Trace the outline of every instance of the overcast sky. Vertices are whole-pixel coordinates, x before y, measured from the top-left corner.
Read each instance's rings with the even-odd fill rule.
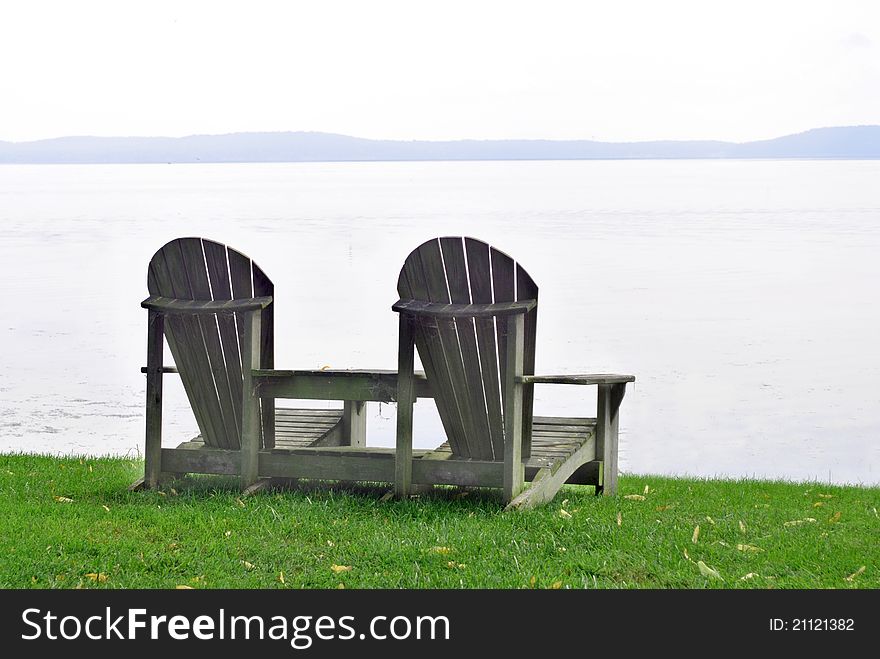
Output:
[[[787,1],[751,0],[537,2],[333,0],[295,1],[61,1],[23,0],[3,3],[0,13],[0,140],[20,141],[68,135],[179,135],[247,131],[325,131],[372,138],[419,139],[496,138],[595,139],[625,141],[648,139],[721,139],[737,141],[766,138],[822,126],[880,124],[880,3],[876,0]]]

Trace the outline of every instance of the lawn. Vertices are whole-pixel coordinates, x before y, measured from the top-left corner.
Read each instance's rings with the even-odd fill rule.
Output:
[[[143,472],[141,462],[115,458],[58,458],[28,455],[0,455],[0,587],[7,588],[866,588],[880,588],[880,488],[830,486],[822,483],[710,480],[622,475],[619,497],[594,497],[590,488],[566,486],[552,503],[534,511],[502,513],[494,493],[446,488],[402,502],[382,498],[387,488],[348,488],[319,484],[241,498],[235,478],[191,477],[165,485],[161,491],[129,493],[126,488]]]

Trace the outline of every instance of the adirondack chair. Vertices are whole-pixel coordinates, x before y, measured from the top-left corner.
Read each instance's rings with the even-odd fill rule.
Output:
[[[529,507],[552,499],[564,483],[593,484],[599,493],[615,494],[617,484],[618,412],[627,384],[636,380],[632,375],[534,375],[538,287],[522,266],[506,254],[474,238],[446,237],[427,241],[407,256],[398,281],[399,300],[392,309],[399,313],[398,408],[395,471],[395,489],[398,496],[406,496],[414,483],[443,482],[501,487],[508,508]],[[533,417],[533,386],[545,383],[598,385],[597,418]],[[412,451],[412,409],[417,396],[433,395],[448,441],[429,454]],[[414,346],[425,369],[424,377],[414,373]]]
[[[163,475],[191,472],[202,473],[240,474],[244,488],[267,483],[258,481],[260,452],[311,446],[364,446],[366,425],[361,401],[345,400],[341,409],[332,410],[276,408],[272,399],[261,401],[253,397],[252,373],[255,368],[272,369],[274,351],[274,285],[258,265],[248,257],[217,242],[195,237],[172,240],[155,253],[148,266],[148,296],[141,305],[149,310],[147,364],[141,371],[147,374],[145,476],[131,488],[155,487]],[[201,434],[171,450],[161,448],[162,378],[165,374],[178,372]],[[163,367],[163,336],[168,344],[176,367]],[[303,379],[319,372],[324,379],[324,372],[302,371]],[[336,400],[330,391],[327,400]]]

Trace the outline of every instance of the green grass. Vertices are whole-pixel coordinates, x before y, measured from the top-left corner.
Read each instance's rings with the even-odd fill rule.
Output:
[[[0,588],[172,588],[181,585],[197,588],[408,588],[876,588],[880,587],[880,488],[839,487],[813,483],[679,479],[650,476],[623,476],[617,498],[594,497],[588,487],[566,487],[551,504],[532,511],[503,513],[493,493],[447,489],[406,502],[380,501],[384,488],[341,489],[319,484],[307,489],[260,494],[241,500],[235,479],[191,477],[166,486],[162,492],[129,493],[125,488],[141,474],[142,463],[121,459],[0,455]],[[699,561],[718,573],[721,579],[701,574]]]

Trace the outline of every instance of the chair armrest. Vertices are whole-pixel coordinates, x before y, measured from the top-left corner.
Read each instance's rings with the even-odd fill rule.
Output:
[[[517,381],[526,384],[562,384],[585,385],[600,385],[621,384],[634,382],[636,378],[632,375],[606,374],[571,374],[569,375],[524,375],[517,379]]]
[[[483,304],[453,304],[428,302],[417,300],[405,300],[401,299],[391,307],[393,311],[423,317],[445,318],[466,317],[486,317],[503,316],[527,313],[537,305],[537,300],[526,300],[520,301]]]
[[[241,312],[255,311],[263,309],[272,303],[273,298],[270,296],[229,300],[210,301],[177,299],[158,296],[151,296],[142,301],[141,307],[165,314],[183,314],[192,315],[225,314]]]

